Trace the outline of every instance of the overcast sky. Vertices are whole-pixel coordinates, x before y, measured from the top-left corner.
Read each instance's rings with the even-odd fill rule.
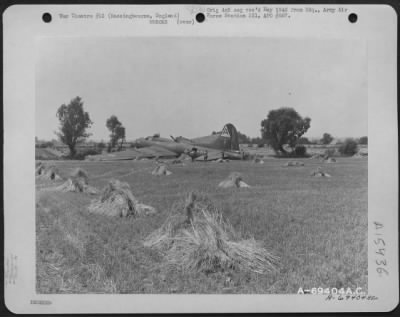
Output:
[[[94,123],[89,131],[95,140],[108,139],[109,132],[105,126],[106,119],[115,114],[126,128],[127,140],[154,134],[194,137],[206,135],[221,130],[224,124],[230,122],[240,131],[252,137],[260,136],[260,123],[267,115],[270,110],[282,107],[293,107],[302,115],[311,117],[311,126],[305,137],[321,137],[325,131],[336,137],[359,137],[367,134],[367,84],[366,47],[364,42],[352,41],[308,39],[307,40],[246,38],[121,38],[50,38],[37,40],[36,95],[36,136],[40,139],[53,139],[58,126],[56,115],[57,107],[79,95],[83,100],[85,109]]]

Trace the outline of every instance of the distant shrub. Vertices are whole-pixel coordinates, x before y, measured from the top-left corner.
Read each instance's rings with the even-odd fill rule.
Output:
[[[307,148],[303,145],[297,145],[295,148],[294,153],[295,151],[296,156],[305,156],[307,151]]]
[[[106,146],[104,142],[100,142],[96,144],[97,148],[97,149],[102,150],[106,148]]]
[[[321,143],[326,145],[331,143],[333,141],[333,137],[328,133],[324,133],[322,139],[320,141]]]
[[[327,157],[330,157],[334,155],[336,151],[335,150],[334,148],[330,148],[326,149],[324,154],[326,158]]]
[[[88,150],[84,150],[80,151],[74,155],[73,159],[80,160],[84,160],[86,156],[91,155],[96,155],[101,154],[101,150],[91,149],[86,149]]]
[[[358,147],[357,142],[353,139],[346,139],[343,144],[339,147],[339,152],[343,155],[353,155],[358,152]]]
[[[52,147],[54,146],[53,142],[49,141],[45,142],[44,142],[40,144],[36,144],[36,146],[34,147],[41,148],[45,148]]]
[[[368,137],[366,136],[364,136],[360,138],[358,143],[361,145],[367,145],[368,143]]]
[[[304,137],[300,137],[297,142],[297,144],[301,145],[304,144],[311,144],[310,140],[308,138]]]

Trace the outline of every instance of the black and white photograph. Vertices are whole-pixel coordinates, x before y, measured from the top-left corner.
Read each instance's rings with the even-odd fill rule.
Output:
[[[109,5],[11,6],[4,14],[4,231],[5,303],[13,313],[203,313],[391,311],[398,303],[398,161],[396,13],[390,6],[338,5]]]
[[[367,292],[368,139],[367,114],[366,45],[361,41],[319,40],[196,38],[87,38],[67,39],[47,38],[39,41],[36,69],[36,138],[35,142],[37,259],[36,289],[40,293],[77,293],[288,294],[329,288]]]

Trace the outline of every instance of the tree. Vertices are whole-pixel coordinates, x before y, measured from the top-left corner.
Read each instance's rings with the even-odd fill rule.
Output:
[[[310,140],[306,137],[300,137],[297,142],[298,145],[303,144],[308,145],[306,144],[311,144]]]
[[[254,145],[254,144],[257,145],[261,145],[259,144],[263,145],[263,141],[262,138],[258,137],[254,137],[256,138],[251,138],[250,141],[250,143]]]
[[[119,140],[121,140],[120,146],[119,147],[119,151],[122,147],[122,145],[125,139],[125,129],[122,125],[122,124],[115,115],[112,115],[108,120],[107,118],[106,124],[107,128],[111,131],[110,138],[110,150],[116,146]]]
[[[239,131],[237,131],[238,136],[238,140],[239,144],[247,144],[251,142],[250,138],[244,134]]]
[[[68,105],[62,104],[58,109],[56,114],[60,122],[59,131],[56,133],[61,141],[69,147],[70,153],[70,157],[74,157],[76,154],[76,145],[81,142],[86,138],[91,135],[85,131],[91,126],[92,122],[93,123],[90,119],[88,112],[84,112],[82,99],[78,96],[70,101]]]
[[[329,144],[333,141],[333,137],[328,133],[324,133],[322,139],[321,138],[321,143],[325,145]]]
[[[297,156],[305,156],[307,152],[307,148],[303,145],[296,145],[295,149],[294,151]]]
[[[96,148],[101,152],[102,150],[106,148],[106,144],[102,141],[101,141],[96,144]]]
[[[262,138],[266,140],[271,147],[278,153],[279,152],[287,155],[287,151],[283,147],[283,145],[288,144],[293,150],[296,145],[299,138],[306,133],[310,126],[311,119],[307,117],[303,118],[292,108],[279,108],[281,109],[271,110],[266,118],[261,123],[261,128]]]
[[[115,134],[116,132],[116,137],[119,141],[120,140],[119,150],[123,149],[122,148],[123,143],[125,140],[125,126],[124,128],[121,124],[121,126],[116,127]]]
[[[360,138],[358,143],[361,145],[367,145],[368,143],[368,137],[366,136],[364,136]]]
[[[349,138],[344,141],[344,143],[339,147],[338,151],[343,155],[353,155],[358,152],[358,147],[357,142],[353,139]]]

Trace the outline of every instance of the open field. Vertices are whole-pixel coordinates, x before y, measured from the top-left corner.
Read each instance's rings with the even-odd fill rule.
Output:
[[[62,183],[37,180],[36,200],[37,264],[37,292],[42,293],[274,293],[296,293],[299,288],[324,287],[367,288],[367,159],[339,158],[336,164],[326,164],[313,160],[304,159],[305,167],[282,168],[287,159],[267,159],[263,165],[245,161],[232,161],[228,163],[187,162],[185,166],[170,165],[171,176],[157,177],[150,174],[156,163],[149,161],[92,162],[84,161],[53,161],[66,179],[74,168],[81,167],[88,171],[91,186],[101,189],[112,177],[129,183],[136,198],[140,201],[156,208],[160,212],[155,216],[140,218],[114,218],[88,213],[87,209],[92,197],[84,194],[45,191],[46,187]],[[176,201],[182,200],[190,190],[204,193],[210,197],[237,231],[245,238],[251,236],[263,242],[266,248],[280,257],[279,272],[265,275],[243,272],[204,273],[188,272],[164,265],[162,256],[157,252],[143,246],[143,239],[160,227]],[[251,188],[220,189],[216,185],[232,171],[241,172],[244,180]],[[318,166],[322,166],[332,178],[313,178],[308,174]]]

